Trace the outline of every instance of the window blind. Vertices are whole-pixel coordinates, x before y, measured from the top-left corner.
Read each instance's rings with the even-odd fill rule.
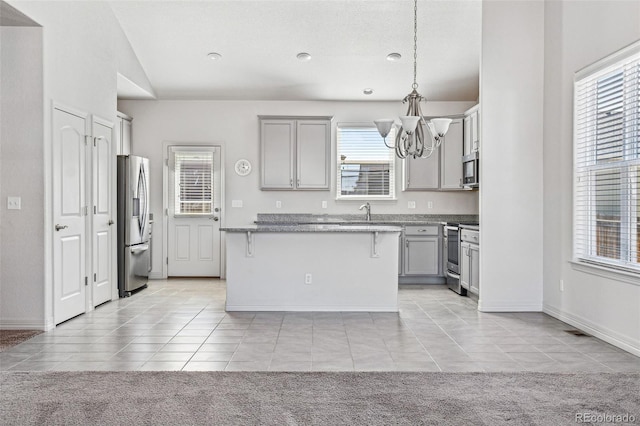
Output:
[[[213,207],[213,181],[214,177],[213,168],[213,164],[214,156],[213,152],[181,151],[174,152],[175,170],[175,214],[211,214]]]
[[[590,67],[594,71],[578,73],[574,85],[574,173],[575,177],[574,196],[574,256],[576,260],[599,264],[615,268],[640,272],[640,43],[629,48],[626,55],[614,54],[615,60],[606,58]]]
[[[338,158],[337,177],[337,199],[360,198],[395,198],[395,155],[393,150],[386,147],[376,128],[372,126],[345,125],[338,125],[337,132],[337,154]],[[394,129],[386,138],[392,142],[394,138]]]

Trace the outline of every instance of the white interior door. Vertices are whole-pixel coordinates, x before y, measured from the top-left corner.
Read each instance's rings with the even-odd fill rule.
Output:
[[[86,239],[85,166],[86,161],[85,132],[87,120],[86,116],[76,115],[54,107],[53,114],[53,144],[52,148],[53,162],[53,218],[54,224],[53,245],[54,320],[56,324],[85,312],[86,254]]]
[[[93,189],[92,194],[93,202],[92,241],[93,271],[92,304],[96,306],[112,299],[114,283],[112,274],[114,257],[112,233],[115,232],[113,226],[112,186],[114,182],[112,149],[113,137],[113,125],[94,118],[93,123],[92,173]]]
[[[168,200],[168,276],[193,276],[216,277],[220,276],[220,211],[221,197],[220,148],[212,146],[170,146],[169,151]]]

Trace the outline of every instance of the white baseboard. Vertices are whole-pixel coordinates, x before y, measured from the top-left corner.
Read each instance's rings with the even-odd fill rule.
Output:
[[[478,304],[478,310],[482,312],[540,312],[544,309],[542,303],[518,303],[510,301],[496,301],[489,303],[484,303],[482,299],[479,299]]]
[[[33,319],[23,318],[25,319],[17,318],[0,318],[0,329],[9,330],[41,330],[45,331],[49,330],[53,328],[53,324],[48,323],[50,322],[42,319]]]
[[[290,312],[311,312],[315,311],[322,312],[398,312],[397,306],[391,307],[372,307],[350,306],[286,306],[242,305],[228,305],[227,303],[225,310],[228,311],[244,311],[267,312],[281,312],[285,311]]]
[[[148,278],[151,279],[163,279],[167,277],[164,277],[162,272],[150,272]]]
[[[545,304],[543,308],[543,312],[555,318],[573,326],[591,335],[637,356],[640,356],[640,341],[618,333],[613,330],[601,326],[594,323],[589,320],[576,315],[564,312],[554,307]]]

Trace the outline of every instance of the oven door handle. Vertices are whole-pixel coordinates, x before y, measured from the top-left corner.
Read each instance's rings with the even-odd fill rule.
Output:
[[[445,225],[444,230],[448,231],[451,230],[458,231],[459,229],[459,227],[455,226],[446,226]]]
[[[446,275],[451,278],[460,279],[460,275],[448,270],[447,269]]]

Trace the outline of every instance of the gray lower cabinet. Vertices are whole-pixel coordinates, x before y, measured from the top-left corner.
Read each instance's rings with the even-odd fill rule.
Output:
[[[328,190],[330,185],[330,177],[331,163],[330,159],[331,139],[331,117],[297,117],[279,118],[260,116],[261,171],[261,188],[265,190]]]
[[[479,295],[479,232],[477,231],[463,230],[461,234],[461,241],[460,277],[461,286],[474,294]]]
[[[405,270],[404,271],[405,275],[437,275],[439,271],[439,237],[405,236],[405,246],[404,250],[405,254],[404,263]]]
[[[437,225],[426,225],[422,226],[410,225],[406,225],[400,237],[399,264],[399,283],[440,283],[443,279],[442,275],[441,262],[442,241],[441,226]]]

